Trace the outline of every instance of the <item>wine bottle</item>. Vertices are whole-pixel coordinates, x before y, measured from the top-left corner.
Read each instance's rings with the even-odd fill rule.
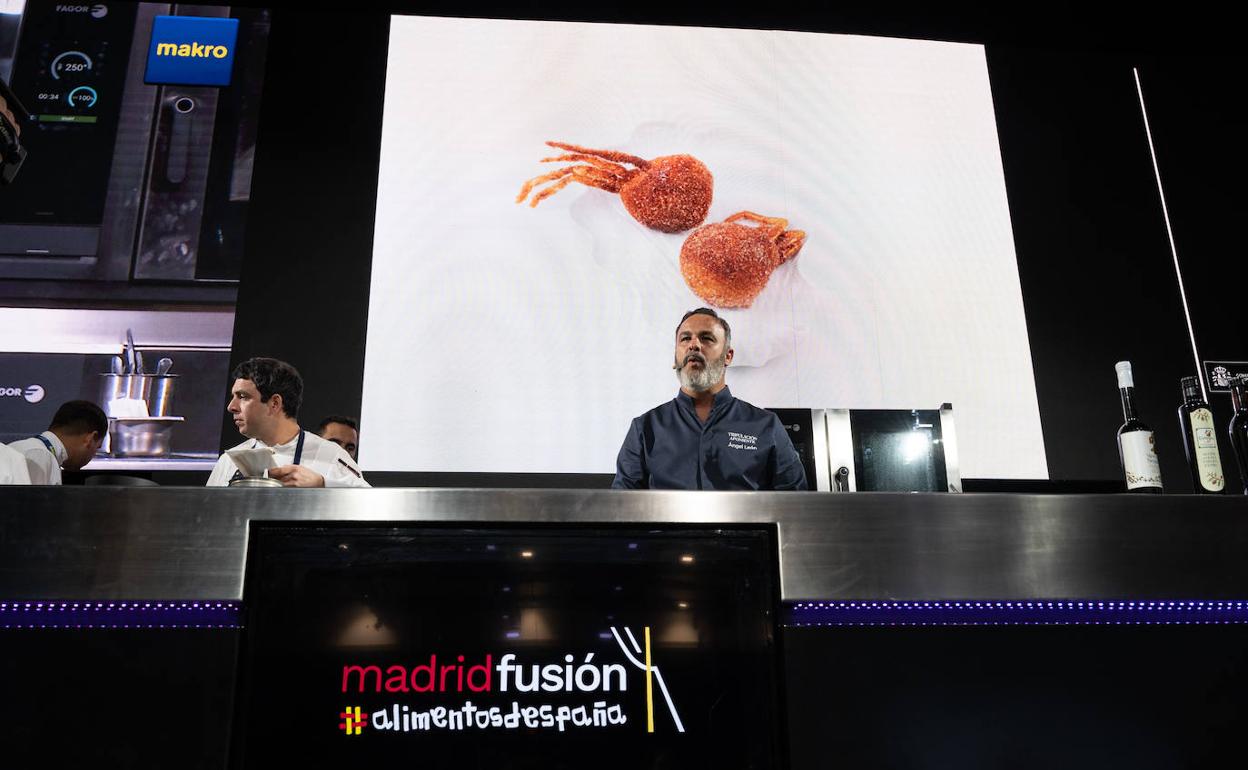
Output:
[[[1134,388],[1131,362],[1121,360],[1115,366],[1125,422],[1117,431],[1120,459],[1128,493],[1162,493],[1162,483],[1159,461],[1156,451],[1153,430],[1138,419],[1134,402]]]
[[[1234,413],[1229,428],[1230,439],[1246,494],[1248,494],[1248,376],[1240,375],[1231,379],[1230,383],[1232,402]]]
[[[1225,479],[1221,464],[1212,413],[1208,405],[1203,399],[1197,377],[1185,377],[1181,379],[1183,403],[1178,410],[1180,430],[1195,492],[1199,494],[1222,494],[1225,489]]]

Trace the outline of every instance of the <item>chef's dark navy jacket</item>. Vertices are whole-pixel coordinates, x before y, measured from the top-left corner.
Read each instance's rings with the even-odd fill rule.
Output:
[[[734,397],[726,386],[715,395],[711,412],[705,424],[698,419],[692,398],[681,391],[674,399],[634,419],[617,457],[617,470],[612,486],[618,489],[807,490],[805,473],[798,454],[777,415]]]

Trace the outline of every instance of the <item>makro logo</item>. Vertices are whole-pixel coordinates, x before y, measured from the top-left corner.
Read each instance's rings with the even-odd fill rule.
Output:
[[[225,86],[230,84],[239,19],[183,16],[157,16],[154,21],[144,82],[151,84],[201,85]]]
[[[213,58],[222,59],[229,55],[229,49],[222,45],[203,45],[199,43],[182,44],[166,43],[159,43],[156,48],[156,56],[170,56],[200,58]]]
[[[33,384],[24,388],[18,387],[0,387],[0,397],[21,397],[31,404],[36,404],[42,401],[45,396],[45,390],[41,385]]]
[[[466,700],[458,706],[437,705],[426,709],[418,700],[366,710],[357,704],[338,711],[338,728],[347,736],[360,736],[366,731],[409,732],[490,730],[556,730],[562,734],[571,728],[618,728],[642,724],[641,718],[630,716],[629,702],[640,700],[638,696],[629,697],[629,671],[636,670],[644,677],[645,732],[655,733],[656,693],[661,696],[676,732],[686,732],[665,681],[652,656],[649,626],[643,628],[644,648],[628,627],[609,629],[627,664],[596,661],[593,651],[582,656],[568,653],[558,662],[523,662],[511,651],[497,657],[490,652],[474,659],[462,654],[441,662],[436,654],[415,665],[343,665],[339,693],[362,695],[460,694],[471,693],[479,701]],[[562,693],[561,703],[542,703],[542,697]],[[579,695],[588,699],[587,704],[566,703]]]

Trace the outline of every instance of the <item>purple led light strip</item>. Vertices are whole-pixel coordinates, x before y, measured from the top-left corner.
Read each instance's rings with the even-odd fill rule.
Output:
[[[961,625],[1207,625],[1248,623],[1248,600],[1090,600],[1066,599],[1056,600],[871,601],[814,601],[794,602],[785,604],[784,625],[797,627],[828,626],[938,626]]]
[[[976,600],[926,601],[864,600],[860,601],[811,601],[786,603],[783,622],[789,626],[930,626],[953,625],[1123,625],[1248,624],[1248,601],[1238,600]],[[98,628],[103,629],[209,628],[242,628],[242,607],[239,601],[87,601],[0,601],[0,629]]]
[[[232,601],[0,601],[0,629],[220,629],[241,628],[242,602]]]

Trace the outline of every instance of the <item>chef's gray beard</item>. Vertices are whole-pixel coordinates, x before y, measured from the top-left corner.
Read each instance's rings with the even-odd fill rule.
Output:
[[[714,361],[708,361],[702,369],[695,371],[689,370],[687,366],[683,366],[676,372],[682,387],[695,393],[706,391],[719,384],[723,379],[726,368],[726,353]]]

